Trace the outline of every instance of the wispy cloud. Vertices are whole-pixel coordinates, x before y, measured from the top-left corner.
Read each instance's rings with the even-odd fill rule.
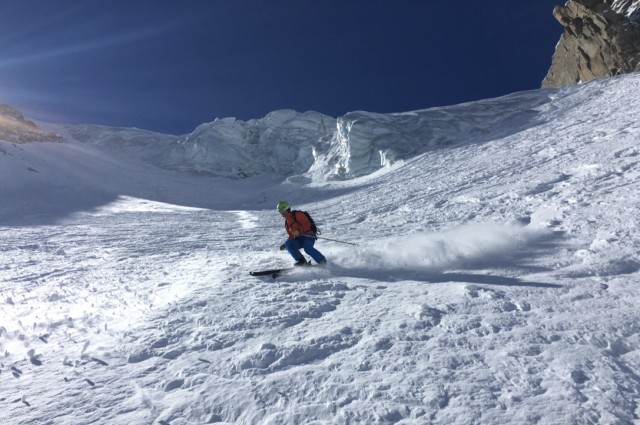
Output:
[[[112,34],[78,43],[59,46],[44,46],[40,49],[36,49],[28,53],[14,55],[8,57],[0,58],[0,69],[25,65],[58,58],[81,54],[86,52],[115,47],[146,39],[150,39],[161,34],[173,31],[185,25],[183,21],[159,23],[152,27],[139,28],[127,32]]]

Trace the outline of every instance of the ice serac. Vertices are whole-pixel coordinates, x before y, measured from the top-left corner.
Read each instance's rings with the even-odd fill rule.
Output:
[[[504,129],[515,132],[535,124],[538,114],[537,109],[548,102],[548,98],[532,91],[482,101],[401,113],[381,114],[366,112],[351,112],[337,119],[337,129],[331,138],[329,145],[325,144],[318,145],[314,150],[315,161],[307,174],[312,181],[350,179],[365,176],[399,161],[407,160],[428,150],[435,149],[463,142],[482,142],[506,136]],[[325,152],[320,149],[328,147]]]
[[[412,130],[425,125],[419,118],[411,117],[407,114],[397,114],[389,115],[366,112],[353,112],[337,119],[337,128],[331,139],[329,151],[324,152],[319,149],[313,150],[316,161],[310,170],[310,174],[320,174],[326,177],[343,178],[352,178],[368,174],[397,160],[402,159],[416,152],[416,138],[412,136]]]
[[[161,159],[162,166],[183,171],[235,178],[241,178],[261,174],[274,174],[282,176],[291,176],[305,173],[314,161],[313,150],[319,144],[328,143],[327,139],[335,130],[336,122],[334,118],[312,111],[301,113],[291,110],[279,110],[270,113],[263,118],[244,121],[233,118],[216,119],[215,121],[198,126],[193,132],[181,140],[171,149],[165,152]]]
[[[570,0],[563,6],[556,6],[553,11],[553,15],[564,27],[564,32],[556,48],[551,67],[542,83],[542,87],[559,87],[588,81],[598,78],[608,77],[631,72],[640,71],[640,0]]]
[[[64,139],[58,134],[41,129],[33,122],[25,119],[23,114],[18,110],[6,104],[0,104],[0,140],[3,140],[14,143],[45,142],[60,142]]]

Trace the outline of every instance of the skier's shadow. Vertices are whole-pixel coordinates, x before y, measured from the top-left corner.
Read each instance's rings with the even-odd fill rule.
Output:
[[[563,285],[541,282],[529,281],[511,277],[465,273],[443,273],[436,276],[431,276],[430,282],[434,283],[451,282],[471,283],[492,285],[505,286],[524,286],[544,288],[561,288]]]
[[[523,286],[543,288],[561,288],[563,285],[543,282],[529,281],[512,277],[508,277],[495,275],[451,272],[417,271],[419,270],[410,271],[398,269],[373,270],[362,268],[347,268],[335,265],[331,265],[331,271],[334,276],[339,276],[364,279],[370,279],[388,282],[394,282],[410,280],[428,283],[440,283],[453,282],[475,284],[481,284],[503,286]]]

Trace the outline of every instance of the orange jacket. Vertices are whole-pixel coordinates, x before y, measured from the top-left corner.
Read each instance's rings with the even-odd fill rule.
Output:
[[[306,216],[302,211],[289,211],[285,216],[285,228],[290,239],[295,239],[294,232],[298,231],[300,235],[315,235],[312,229],[311,223]]]

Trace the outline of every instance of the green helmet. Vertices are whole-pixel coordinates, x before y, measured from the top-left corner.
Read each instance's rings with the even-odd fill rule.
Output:
[[[284,201],[279,201],[276,208],[278,212],[281,212],[290,208],[290,207],[289,203]]]

